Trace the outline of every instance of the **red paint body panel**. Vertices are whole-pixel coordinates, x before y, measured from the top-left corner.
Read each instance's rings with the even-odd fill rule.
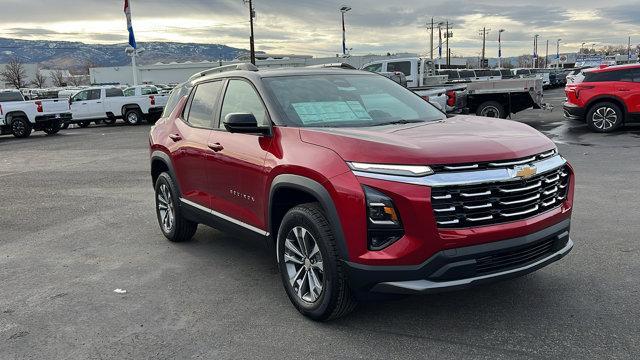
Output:
[[[572,172],[568,199],[561,207],[528,219],[495,225],[461,229],[438,229],[430,202],[432,190],[428,187],[368,178],[355,177],[345,161],[431,165],[506,160],[526,157],[556,148],[551,141],[527,125],[507,120],[460,116],[439,123],[390,126],[373,129],[308,129],[274,126],[270,136],[234,134],[223,131],[192,128],[179,118],[185,103],[183,98],[172,115],[159,121],[150,133],[151,151],[162,151],[170,156],[183,197],[254,227],[269,231],[269,198],[272,182],[280,174],[290,174],[308,178],[322,184],[329,194],[337,211],[351,262],[370,265],[419,265],[439,251],[519,237],[542,230],[570,217],[573,203],[574,177]],[[367,244],[367,219],[363,184],[376,189],[392,198],[402,220],[405,236],[382,251],[369,251]],[[212,143],[219,143],[224,149],[216,153],[207,147]],[[174,141],[168,137],[177,133],[183,140]]]

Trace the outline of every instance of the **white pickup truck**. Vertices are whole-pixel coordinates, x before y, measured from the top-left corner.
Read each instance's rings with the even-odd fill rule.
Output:
[[[91,87],[80,91],[70,98],[69,103],[74,118],[69,123],[76,123],[81,127],[88,127],[92,121],[98,123],[103,122],[109,125],[114,125],[117,119],[123,119],[127,124],[134,125],[140,124],[144,119],[150,122],[155,122],[161,115],[167,100],[167,96],[158,94],[125,96],[123,89],[112,87]]]
[[[67,101],[63,99],[58,99],[27,101],[19,90],[0,90],[0,135],[12,134],[17,138],[25,138],[30,136],[33,131],[43,131],[50,135],[56,134],[61,128],[62,123],[71,120],[72,116]]]

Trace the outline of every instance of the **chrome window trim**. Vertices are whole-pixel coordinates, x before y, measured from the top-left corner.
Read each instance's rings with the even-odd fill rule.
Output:
[[[505,168],[474,171],[457,172],[449,173],[437,173],[421,177],[412,177],[382,174],[370,173],[358,171],[352,171],[356,176],[396,182],[433,187],[440,187],[464,185],[471,185],[506,182],[521,180],[516,174],[517,170],[505,167]],[[535,166],[538,174],[543,174],[557,169],[565,165],[567,162],[562,156],[558,155],[539,161],[531,162],[530,165]]]
[[[270,236],[269,232],[263,230],[253,226],[231,217],[215,211],[206,207],[180,197],[180,201],[185,204],[198,209],[216,217],[223,219],[240,226],[257,233],[266,237]]]

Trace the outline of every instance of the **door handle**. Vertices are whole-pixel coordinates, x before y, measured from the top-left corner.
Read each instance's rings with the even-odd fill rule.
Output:
[[[223,150],[225,148],[219,143],[212,143],[208,144],[208,147],[215,152],[219,152]]]
[[[177,142],[183,139],[182,138],[179,134],[171,134],[170,133],[169,138],[175,142]]]

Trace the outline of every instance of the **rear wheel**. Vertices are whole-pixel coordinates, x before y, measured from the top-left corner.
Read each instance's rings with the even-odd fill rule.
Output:
[[[345,270],[339,259],[334,235],[327,219],[319,205],[313,203],[297,206],[288,211],[283,220],[279,229],[277,242],[278,264],[285,290],[290,300],[300,313],[314,320],[323,321],[337,318],[346,315],[355,308],[356,302],[350,290]]]
[[[488,101],[481,104],[478,108],[476,112],[477,115],[486,117],[495,118],[506,118],[507,116],[503,106],[499,102],[493,101]]]
[[[142,121],[142,113],[137,109],[130,109],[125,112],[125,116],[124,117],[126,122],[130,125],[137,125],[141,123]]]
[[[32,125],[27,118],[22,117],[14,118],[11,124],[12,134],[17,138],[25,138],[29,137],[32,131]]]
[[[198,224],[184,218],[178,203],[179,199],[177,193],[177,189],[170,175],[166,173],[162,173],[158,178],[155,186],[157,219],[164,236],[169,240],[173,242],[183,242],[191,240],[197,229]]]
[[[622,125],[624,115],[621,109],[615,104],[608,102],[604,102],[595,105],[591,108],[587,116],[587,124],[591,130],[602,133],[606,133],[614,131]]]

